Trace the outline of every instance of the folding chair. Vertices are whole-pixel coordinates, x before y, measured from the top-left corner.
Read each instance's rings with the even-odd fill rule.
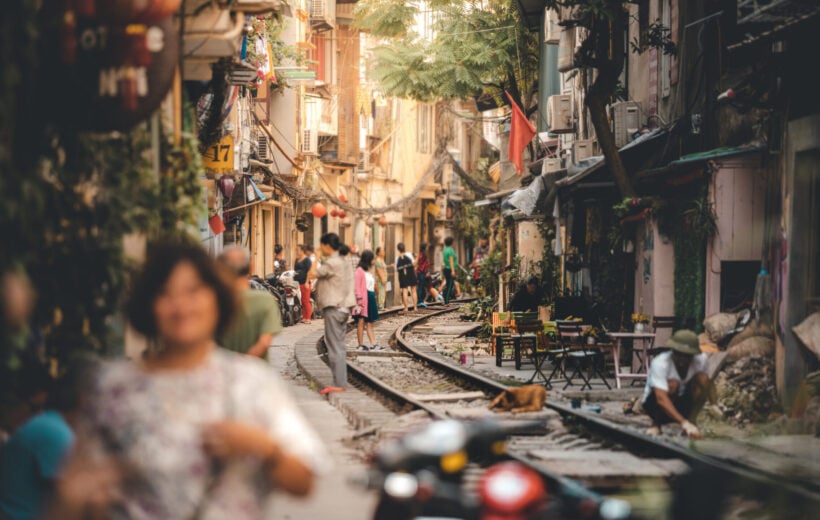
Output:
[[[581,387],[581,391],[588,386],[592,390],[591,379],[596,374],[604,383],[607,388],[611,389],[602,370],[604,358],[603,352],[597,348],[587,346],[581,334],[582,330],[582,323],[560,322],[557,325],[562,342],[566,351],[563,357],[566,362],[572,365],[572,373],[568,376],[564,389],[573,385],[573,377],[580,376],[584,383]],[[589,371],[589,376],[584,374],[585,368]]]
[[[573,338],[580,337],[580,325],[574,322],[556,321],[556,340],[552,345],[553,348],[548,349],[546,353],[546,358],[550,360],[553,365],[553,370],[547,378],[546,387],[551,388],[552,386],[551,381],[559,374],[563,376],[563,380],[569,382],[571,381],[566,372],[566,364],[567,360],[570,356],[571,350],[568,346],[572,343]]]

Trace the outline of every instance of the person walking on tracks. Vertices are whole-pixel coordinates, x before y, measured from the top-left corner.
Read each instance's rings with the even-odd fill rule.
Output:
[[[375,287],[376,283],[375,278],[370,271],[373,264],[374,255],[372,251],[366,249],[362,254],[354,276],[355,282],[355,293],[357,305],[353,310],[353,317],[357,322],[357,337],[360,350],[384,350],[384,348],[376,344],[373,323],[379,319],[378,305],[376,300]],[[371,344],[370,348],[364,345],[364,333],[365,327]]]
[[[642,402],[643,410],[651,417],[653,425],[646,433],[653,434],[660,434],[662,425],[677,422],[689,438],[703,438],[700,430],[694,423],[707,398],[710,382],[707,372],[707,356],[701,353],[697,335],[689,330],[680,330],[674,333],[666,345],[670,350],[656,356],[651,362]]]
[[[378,310],[384,310],[386,301],[387,271],[385,261],[385,252],[383,247],[380,246],[376,248],[375,255],[375,261],[374,265],[377,295]]]
[[[414,265],[415,261],[411,253],[407,252],[404,243],[397,243],[397,249],[400,254],[396,261],[396,267],[399,279],[399,283],[404,307],[404,313],[408,312],[408,299],[413,303],[412,310],[418,310],[417,278]]]
[[[443,272],[445,280],[444,297],[445,305],[449,304],[450,300],[454,298],[455,294],[455,278],[456,266],[458,262],[458,258],[454,249],[452,246],[454,242],[453,237],[446,237],[444,243],[445,243],[445,247],[443,251],[443,263],[444,265]]]
[[[416,274],[417,272],[417,298],[418,306],[424,308],[428,306],[425,302],[427,296],[427,289],[429,282],[428,274],[430,269],[430,263],[427,255],[428,247],[427,243],[422,243],[419,252],[417,259]]]
[[[234,288],[240,296],[242,304],[230,326],[219,339],[219,345],[229,350],[261,358],[265,358],[274,335],[283,331],[281,313],[277,303],[268,292],[251,289],[249,284],[250,264],[250,254],[246,249],[236,246],[225,249],[218,259],[220,264],[226,267],[233,279]]]
[[[320,250],[324,258],[320,265],[315,268],[314,272],[317,279],[317,304],[321,310],[324,318],[325,342],[333,375],[333,385],[319,391],[323,395],[333,392],[344,392],[347,386],[347,377],[345,333],[351,310],[356,304],[353,288],[353,270],[348,261],[339,255],[339,251],[343,246],[338,235],[334,233],[327,233],[320,238]]]

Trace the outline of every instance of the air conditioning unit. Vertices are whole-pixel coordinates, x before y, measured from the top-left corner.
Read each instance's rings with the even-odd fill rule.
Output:
[[[583,160],[593,156],[594,142],[593,140],[577,140],[573,142],[572,147],[573,162],[576,164]]]
[[[359,160],[355,169],[360,172],[367,172],[369,168],[369,151],[359,151]]]
[[[552,173],[557,172],[563,169],[562,158],[557,157],[553,158],[544,158],[543,173],[548,174]]]
[[[549,131],[555,133],[572,133],[574,129],[572,98],[571,94],[562,94],[548,97],[547,102],[547,113],[548,117]]]
[[[326,14],[327,0],[310,0],[310,18],[325,18]]]
[[[576,29],[574,28],[564,27],[560,32],[558,48],[558,68],[559,72],[567,72],[575,68],[575,52],[577,44],[575,35]]]
[[[544,43],[549,44],[558,44],[560,39],[561,26],[559,24],[559,17],[557,11],[545,7],[544,14]]]
[[[303,138],[301,146],[301,153],[305,155],[318,155],[318,132],[313,129],[303,129]]]
[[[257,151],[256,155],[260,161],[267,161],[271,160],[271,156],[269,146],[269,141],[267,136],[263,134],[259,134],[257,137]]]
[[[640,129],[640,106],[638,102],[632,101],[625,101],[612,104],[610,108],[611,124],[613,132],[616,146],[620,148],[632,141],[632,136]]]

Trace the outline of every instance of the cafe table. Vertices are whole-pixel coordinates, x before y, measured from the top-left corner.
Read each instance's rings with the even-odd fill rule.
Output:
[[[655,334],[647,332],[611,332],[606,335],[612,338],[612,349],[614,360],[616,387],[621,389],[621,379],[646,379],[649,368],[649,352],[655,339]],[[623,340],[628,339],[633,340],[633,354],[643,351],[643,356],[639,355],[643,372],[622,374],[620,370],[620,356]],[[642,342],[642,348],[635,348],[636,342]]]

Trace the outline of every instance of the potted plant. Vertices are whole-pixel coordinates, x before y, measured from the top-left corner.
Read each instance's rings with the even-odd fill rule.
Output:
[[[586,339],[586,343],[589,345],[595,345],[602,334],[600,330],[594,327],[592,327],[585,330],[582,334]]]
[[[641,313],[636,313],[631,315],[631,320],[634,325],[634,332],[638,333],[642,333],[645,329],[645,325],[649,323],[650,320],[649,317]]]

